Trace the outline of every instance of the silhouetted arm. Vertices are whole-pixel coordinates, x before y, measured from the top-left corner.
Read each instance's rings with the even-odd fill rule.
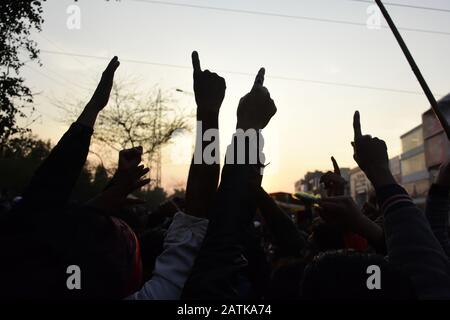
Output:
[[[372,183],[376,191],[377,198],[384,215],[385,236],[389,261],[400,267],[411,279],[416,291],[417,296],[421,299],[450,299],[450,265],[449,260],[433,233],[425,216],[412,200],[408,194],[401,186],[397,184],[390,171],[387,147],[384,141],[367,135],[362,136],[359,113],[355,112],[354,120],[355,140],[353,144],[355,153],[354,157],[360,167]]]
[[[78,178],[80,172],[86,160],[89,148],[92,132],[92,128],[87,127],[79,123],[75,122],[71,126],[37,170],[23,195],[23,204],[33,209],[52,208],[57,208],[67,203],[73,188]]]
[[[260,188],[258,194],[258,207],[262,215],[266,221],[270,231],[271,232],[278,247],[284,256],[298,256],[301,254],[301,250],[305,247],[305,240],[300,233],[290,217],[285,214],[279,207],[271,197],[267,194],[263,188]]]
[[[222,178],[213,207],[209,214],[209,227],[201,249],[199,253],[190,277],[186,283],[182,298],[187,299],[229,299],[238,297],[238,289],[237,285],[239,274],[248,263],[243,257],[246,231],[251,224],[256,210],[256,196],[261,183],[262,175],[262,160],[259,156],[254,157],[262,149],[263,143],[260,130],[264,128],[276,112],[276,107],[267,90],[263,87],[264,75],[264,69],[260,69],[251,92],[241,99],[238,109],[237,131],[233,136],[231,145],[227,149],[225,164],[222,171]],[[245,141],[243,130],[253,129],[255,136]],[[252,159],[256,159],[255,163],[252,163]]]
[[[219,180],[220,170],[220,162],[216,162],[208,164],[204,160],[202,155],[199,159],[200,163],[196,163],[196,157],[194,156],[191,162],[187,183],[186,192],[186,210],[188,214],[195,216],[207,218],[208,210],[210,209],[215,197]],[[218,131],[218,115],[216,116],[212,115],[208,117],[202,117],[197,114],[197,121],[201,121],[201,125],[197,129],[197,133],[195,151],[198,154],[203,155],[205,148],[212,143],[219,145],[218,135],[213,142],[203,140],[204,133],[209,129],[216,130]],[[219,157],[219,150],[217,147],[217,157]]]
[[[190,167],[186,190],[186,210],[188,214],[200,217],[206,217],[209,210],[215,197],[220,173],[219,136],[218,131],[219,127],[218,122],[219,110],[224,98],[226,86],[225,80],[216,74],[206,70],[202,72],[198,55],[195,51],[192,54],[195,99],[197,104],[197,122],[195,152]],[[214,151],[205,149],[208,145],[215,146]]]
[[[185,286],[182,299],[229,299],[236,298],[238,294],[237,281],[239,272],[247,265],[247,261],[243,258],[244,244],[247,229],[251,223],[256,210],[256,188],[260,182],[260,173],[257,167],[246,164],[225,164],[223,169],[221,182],[217,192],[214,205],[209,213],[209,226],[201,249],[198,255],[191,274]]]
[[[45,207],[46,209],[57,208],[66,203],[77,180],[80,172],[86,160],[94,125],[98,114],[107,104],[113,81],[114,73],[119,65],[117,57],[114,57],[109,64],[103,73],[100,82],[91,99],[86,106],[75,123],[73,123],[35,173],[28,187],[23,195],[23,205],[29,208],[36,209],[41,209]]]

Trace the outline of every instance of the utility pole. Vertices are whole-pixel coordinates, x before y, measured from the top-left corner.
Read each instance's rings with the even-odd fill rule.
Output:
[[[162,107],[162,102],[161,91],[159,88],[156,99],[154,111],[152,131],[152,143],[156,146],[151,155],[150,162],[151,170],[150,174],[152,178],[152,183],[153,187],[161,187],[161,149],[160,145],[161,137],[161,129]]]
[[[162,112],[161,93],[161,89],[159,89],[158,92],[157,102],[156,115],[156,137],[158,142],[158,146],[156,151],[155,149],[156,161],[156,177],[155,181],[156,183],[156,187],[161,187],[161,164],[162,158],[161,151],[161,147],[159,143],[161,140],[161,124]]]

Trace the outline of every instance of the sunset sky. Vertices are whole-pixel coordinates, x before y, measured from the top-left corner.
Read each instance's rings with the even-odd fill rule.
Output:
[[[367,9],[371,4],[363,1],[341,0],[259,0],[149,1],[127,0],[118,1],[90,0],[73,1],[49,0],[43,5],[45,21],[42,32],[32,34],[41,50],[42,67],[30,62],[22,69],[28,85],[36,92],[35,107],[42,116],[31,129],[42,138],[57,142],[69,125],[61,121],[61,112],[52,103],[55,99],[65,101],[88,100],[95,87],[95,83],[111,56],[117,55],[122,63],[115,76],[121,79],[140,78],[139,87],[148,91],[156,85],[171,93],[178,105],[191,112],[196,109],[192,89],[191,51],[198,50],[203,68],[216,72],[226,79],[227,89],[220,115],[221,142],[223,151],[236,125],[236,110],[239,99],[251,89],[253,77],[261,66],[266,68],[266,85],[279,110],[265,131],[266,159],[271,163],[262,184],[269,192],[294,190],[294,183],[311,170],[326,170],[332,167],[330,156],[334,155],[341,167],[355,167],[350,142],[352,138],[352,116],[355,109],[361,112],[362,130],[386,140],[391,157],[401,153],[400,136],[420,123],[422,113],[428,109],[428,103],[389,29],[372,30],[365,25],[368,18]],[[388,0],[393,3],[447,9],[440,11],[387,5],[395,22],[400,28],[430,30],[434,33],[400,30],[437,99],[450,91],[450,3],[445,0]],[[163,150],[162,182],[165,188],[183,187],[187,178],[193,134],[185,134]],[[75,3],[80,9],[81,29],[69,29],[66,24],[68,17],[67,8]],[[334,23],[329,20],[338,20],[352,23]],[[176,88],[184,90],[185,94],[177,92]]]

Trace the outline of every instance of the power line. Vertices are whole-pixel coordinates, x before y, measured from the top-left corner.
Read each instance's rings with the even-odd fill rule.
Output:
[[[45,40],[52,46],[57,50],[63,50],[62,48],[53,41],[51,40],[42,33],[36,33]],[[84,65],[79,59],[74,58],[74,60],[82,66],[85,67],[85,63]]]
[[[401,4],[397,3],[383,2],[383,4],[387,6],[398,7],[408,8],[424,10],[430,11],[445,12],[450,13],[450,9],[438,8],[422,6],[411,5],[407,4]],[[354,2],[371,3],[375,3],[371,0],[347,0],[350,1]]]
[[[62,83],[61,81],[50,76],[44,73],[39,70],[27,65],[24,66],[26,67],[33,71],[50,80],[60,85],[60,86],[67,87],[66,84]],[[36,109],[40,114],[45,116],[50,119],[55,120],[55,117],[48,114],[49,113],[44,112],[40,109],[38,110]],[[48,100],[48,97],[47,98]]]
[[[58,78],[54,78],[47,74],[46,74],[39,70],[35,69],[28,65],[24,65],[35,72],[40,74],[45,77],[55,82],[56,82],[62,86],[67,87],[68,83],[69,84],[73,87],[74,86],[85,91],[91,91],[91,89],[82,86],[64,77],[58,73],[52,70],[45,66],[42,66],[46,69],[45,70],[51,73]],[[60,81],[63,81],[67,83],[67,84],[63,83]]]
[[[50,80],[60,85],[61,86],[66,87],[67,85],[62,82],[61,81],[61,80],[54,78],[44,73],[39,70],[32,67],[28,65],[25,65],[25,67],[26,67],[33,71]]]
[[[58,77],[58,78],[63,80],[83,90],[90,91],[91,89],[82,86],[68,79],[44,65],[44,66],[48,72],[50,72]],[[62,48],[43,34],[41,33],[36,33],[45,40],[52,46],[56,49],[59,50],[63,50]],[[74,61],[75,61],[81,65],[81,66],[86,67],[86,65],[81,61],[75,57],[72,57]]]
[[[73,53],[69,52],[57,51],[41,49],[40,52],[43,53],[60,55],[67,56],[71,56],[84,58],[88,58],[104,60],[110,60],[110,58],[108,57],[98,56],[83,54]],[[160,63],[147,61],[143,60],[125,59],[121,59],[119,60],[132,63],[143,64],[153,65],[157,66],[166,67],[177,68],[190,69],[193,67],[172,64]]]
[[[304,16],[283,14],[274,13],[268,12],[247,10],[226,8],[222,7],[216,7],[199,5],[180,3],[163,1],[145,0],[132,0],[132,1],[144,3],[162,5],[180,7],[184,7],[196,9],[212,10],[224,12],[245,14],[276,17],[301,20],[305,20],[317,22],[340,24],[368,27],[366,23],[353,22],[344,20],[340,20],[321,18]],[[450,32],[434,30],[422,29],[414,28],[398,27],[399,30],[416,32],[433,34],[437,34],[449,36]],[[389,29],[389,27],[384,25],[380,28]]]
[[[265,76],[268,78],[279,80],[300,82],[317,84],[322,85],[336,86],[371,90],[409,94],[421,95],[424,93],[417,91],[407,90],[373,86],[362,85],[349,83],[328,81],[282,76]],[[139,64],[156,66],[161,67],[165,67],[188,70],[192,70],[192,66],[187,66],[155,62],[142,60],[128,59],[120,59],[121,61]],[[67,56],[72,56],[104,60],[109,60],[109,57],[104,57],[91,55],[66,52],[62,52],[49,50],[39,50],[43,53]],[[236,71],[219,69],[218,72],[237,75],[255,77],[254,73]],[[443,94],[437,94],[441,96]]]
[[[90,88],[85,87],[78,84],[73,81],[68,79],[56,72],[50,69],[46,66],[42,66],[46,69],[45,70],[51,73],[59,79],[60,79],[68,83],[69,84],[85,91],[91,92],[92,89]]]

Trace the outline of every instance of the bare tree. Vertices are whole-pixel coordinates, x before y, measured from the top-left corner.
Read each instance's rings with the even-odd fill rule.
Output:
[[[190,115],[176,107],[176,103],[169,95],[156,87],[148,92],[143,93],[133,81],[124,82],[119,80],[115,82],[112,89],[108,106],[99,114],[93,138],[96,149],[93,153],[103,162],[100,150],[107,147],[118,152],[123,149],[138,146],[142,146],[147,159],[148,167],[154,167],[161,147],[169,144],[174,136],[190,130],[189,121]],[[73,121],[74,115],[78,114],[85,102],[77,101],[68,105],[67,102],[55,101],[56,106],[65,111],[63,121]]]

